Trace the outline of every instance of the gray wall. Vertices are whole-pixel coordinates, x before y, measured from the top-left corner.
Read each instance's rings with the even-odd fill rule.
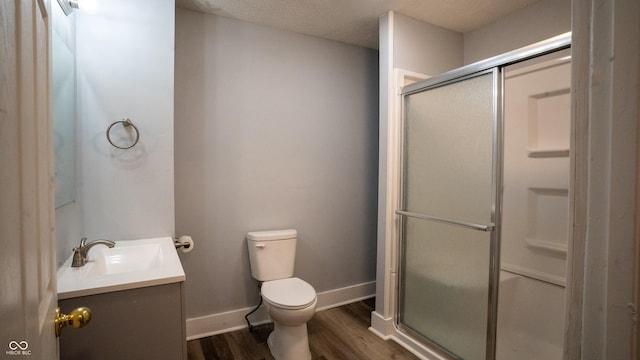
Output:
[[[462,66],[463,50],[463,37],[460,33],[417,20],[405,15],[394,13],[393,18],[393,68],[403,69],[431,76],[437,75],[453,69]]]
[[[78,122],[79,190],[83,213],[83,234],[90,239],[101,238],[123,240],[174,235],[173,133],[174,5],[174,0],[109,0],[101,3],[97,14],[77,11]],[[139,143],[129,150],[120,150],[110,145],[105,136],[107,128],[114,122],[129,117],[140,131]],[[125,133],[121,125],[113,127],[112,133],[114,140]]]
[[[553,37],[563,33],[571,31],[571,0],[543,0],[510,14],[492,23],[475,30],[464,33],[464,63],[468,64]]]
[[[71,249],[78,245],[81,237],[126,240],[159,236],[172,236],[174,232],[173,138],[174,0],[114,0],[102,3],[96,15],[78,10],[67,18],[59,11],[57,2],[51,3],[54,10],[53,26],[57,28],[75,20],[75,30],[72,35],[76,43],[77,91],[77,104],[78,108],[76,150],[77,158],[76,172],[77,196],[76,201],[56,209],[57,262],[60,266],[71,254]],[[128,116],[140,130],[140,142],[130,150],[119,150],[110,145],[104,135],[110,124]]]
[[[176,9],[175,127],[175,164],[176,232],[193,236],[196,243],[194,251],[181,256],[186,275],[187,318],[238,309],[257,304],[258,296],[255,283],[251,278],[245,239],[246,232],[255,230],[295,228],[299,233],[295,274],[313,285],[317,291],[325,291],[375,280],[378,126],[378,53],[371,50],[182,9]]]

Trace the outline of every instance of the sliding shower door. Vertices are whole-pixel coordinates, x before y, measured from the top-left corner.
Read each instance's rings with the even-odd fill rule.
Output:
[[[401,257],[397,322],[400,330],[422,338],[451,358],[468,360],[493,358],[495,339],[495,319],[498,270],[498,248],[495,223],[497,165],[498,107],[496,97],[499,85],[497,68],[487,71],[414,90],[403,96],[404,124],[403,159],[401,208],[396,211],[401,222],[400,247]]]

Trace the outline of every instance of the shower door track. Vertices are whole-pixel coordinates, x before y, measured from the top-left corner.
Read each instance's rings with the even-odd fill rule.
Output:
[[[456,80],[480,72],[495,68],[500,68],[561,50],[571,48],[571,33],[569,32],[550,39],[515,50],[452,70],[436,76],[410,84],[402,88],[402,96],[422,91],[437,84],[442,85],[450,81]]]

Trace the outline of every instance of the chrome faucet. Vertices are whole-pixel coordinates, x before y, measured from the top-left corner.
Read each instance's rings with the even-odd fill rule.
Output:
[[[85,265],[88,261],[87,256],[89,251],[93,246],[98,245],[105,245],[112,249],[115,245],[115,242],[108,240],[101,239],[92,241],[85,245],[87,238],[83,237],[80,242],[80,246],[72,249],[74,252],[71,267],[81,267]]]

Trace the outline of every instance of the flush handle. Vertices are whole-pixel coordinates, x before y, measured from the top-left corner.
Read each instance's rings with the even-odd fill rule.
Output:
[[[255,247],[262,249],[264,249],[266,246],[266,244],[262,243],[257,243],[256,242]]]
[[[60,308],[57,308],[55,312],[55,331],[56,337],[60,336],[61,331],[65,326],[70,325],[75,328],[79,328],[85,326],[90,322],[91,318],[91,310],[86,307],[78,307],[70,312],[69,314],[65,314],[61,313]]]

